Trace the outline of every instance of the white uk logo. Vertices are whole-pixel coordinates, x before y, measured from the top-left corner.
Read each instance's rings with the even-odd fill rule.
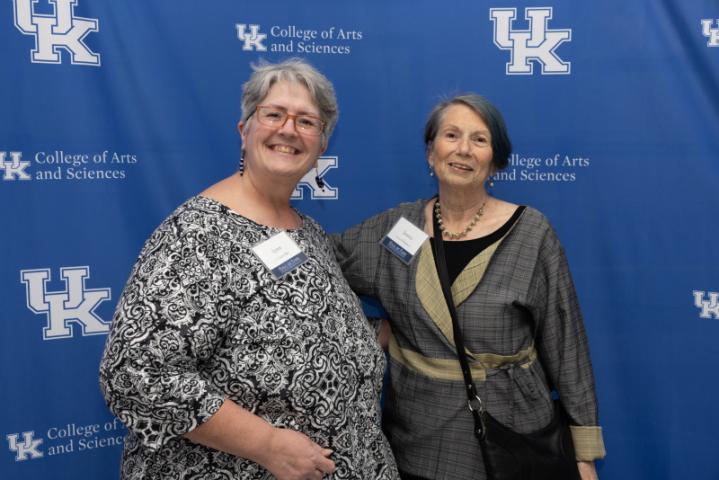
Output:
[[[6,436],[9,446],[10,451],[16,453],[15,461],[26,461],[30,455],[30,459],[34,459],[43,457],[43,452],[37,448],[43,443],[43,439],[34,440],[34,431],[22,432],[23,438],[23,442],[18,444],[19,434],[9,434]]]
[[[36,14],[33,7],[40,0],[14,0],[14,24],[23,34],[35,36],[35,49],[31,51],[31,62],[57,64],[61,63],[60,49],[63,49],[70,54],[70,62],[75,65],[83,65],[100,66],[100,54],[92,52],[84,42],[84,38],[91,32],[99,31],[98,20],[74,15],[74,8],[80,0],[48,0],[54,11],[54,15]]]
[[[105,334],[109,331],[110,325],[99,317],[94,311],[101,302],[111,299],[111,289],[107,288],[91,289],[86,288],[85,281],[90,278],[89,267],[85,266],[78,267],[67,267],[59,269],[66,288],[65,291],[47,292],[47,284],[51,275],[50,269],[21,270],[21,281],[26,284],[27,306],[33,313],[46,315],[47,323],[43,330],[43,340],[69,338],[73,337],[73,331],[69,326],[73,323],[81,328],[82,336]]]
[[[571,63],[562,60],[555,51],[563,42],[571,40],[572,29],[548,29],[548,21],[553,17],[553,7],[533,7],[525,9],[525,18],[529,24],[529,30],[512,29],[512,25],[517,13],[517,8],[490,8],[490,18],[494,25],[494,42],[501,50],[507,50],[511,52],[510,62],[506,64],[506,74],[511,75],[531,75],[533,71],[532,61],[540,62],[542,75],[557,74],[570,74]]]
[[[249,34],[247,31],[247,24],[236,24],[237,35],[238,39],[244,42],[242,49],[245,51],[250,51],[254,50],[259,51],[267,51],[267,48],[261,42],[267,38],[267,34],[263,34],[259,33],[259,25],[255,24],[249,24]]]
[[[700,318],[708,319],[714,317],[715,319],[719,319],[719,292],[710,292],[698,291],[694,290],[693,293],[695,307],[701,309]],[[705,295],[709,296],[705,301]]]
[[[716,20],[717,28],[712,28],[713,19],[701,19],[702,30],[702,34],[709,39],[707,42],[707,47],[719,47],[719,19]]]
[[[338,164],[338,156],[323,156],[318,159],[317,171],[314,169],[310,170],[299,182],[292,194],[291,199],[295,200],[299,200],[303,199],[303,191],[302,186],[310,190],[311,199],[334,200],[338,199],[339,195],[339,188],[330,186],[324,179],[324,176],[328,170],[337,168]],[[317,176],[321,179],[323,186],[318,185]]]
[[[11,160],[7,162],[6,158],[8,152],[0,151],[0,170],[4,171],[2,179],[5,181],[20,180],[30,180],[31,176],[24,170],[32,163],[29,161],[22,161],[22,152],[9,152]]]

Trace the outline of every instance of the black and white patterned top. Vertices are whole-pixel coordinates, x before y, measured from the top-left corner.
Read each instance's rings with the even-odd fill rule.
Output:
[[[312,219],[302,215],[303,227],[287,231],[308,257],[308,261],[277,281],[249,249],[255,244],[281,231],[258,224],[205,197],[193,197],[171,214],[147,240],[118,304],[100,368],[100,385],[109,407],[128,428],[122,463],[122,479],[271,479],[270,473],[254,462],[190,442],[181,436],[213,416],[226,397],[276,426],[299,430],[321,446],[333,449],[336,470],[331,479],[397,479],[395,463],[380,426],[379,394],[386,362],[357,299],[341,274],[324,230]]]

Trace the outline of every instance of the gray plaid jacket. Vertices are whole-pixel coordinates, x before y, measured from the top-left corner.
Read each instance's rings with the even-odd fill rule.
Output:
[[[527,207],[508,234],[474,258],[455,280],[452,290],[468,352],[472,357],[472,372],[482,400],[489,412],[506,425],[520,432],[534,431],[548,424],[552,415],[552,389],[557,391],[569,416],[578,460],[591,460],[605,456],[602,435],[598,422],[597,405],[587,340],[577,298],[562,246],[545,217],[536,210]],[[384,425],[401,471],[430,479],[485,479],[485,474],[477,441],[472,432],[473,420],[469,410],[452,336],[451,320],[440,286],[429,242],[425,243],[408,267],[378,243],[401,216],[424,229],[423,199],[383,212],[334,237],[336,255],[350,286],[359,294],[378,298],[389,315],[393,333],[390,343],[390,383],[384,411]]]

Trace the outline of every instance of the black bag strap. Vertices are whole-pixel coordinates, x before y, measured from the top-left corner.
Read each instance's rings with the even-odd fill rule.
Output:
[[[452,296],[444,249],[444,243],[434,207],[432,213],[434,234],[432,240],[435,247],[434,261],[442,289],[452,320],[454,341],[463,375],[465,388],[468,400],[467,405],[474,418],[475,427],[474,432],[479,440],[483,440],[485,435],[484,408],[473,380],[465,349],[463,333],[459,325],[458,317],[455,304]]]

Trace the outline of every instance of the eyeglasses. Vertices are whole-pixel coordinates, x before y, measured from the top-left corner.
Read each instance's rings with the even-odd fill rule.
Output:
[[[325,122],[318,117],[306,114],[291,114],[281,108],[270,106],[258,105],[255,110],[258,121],[265,126],[276,128],[281,128],[289,118],[293,119],[295,128],[298,133],[315,136],[322,134],[324,128]]]

